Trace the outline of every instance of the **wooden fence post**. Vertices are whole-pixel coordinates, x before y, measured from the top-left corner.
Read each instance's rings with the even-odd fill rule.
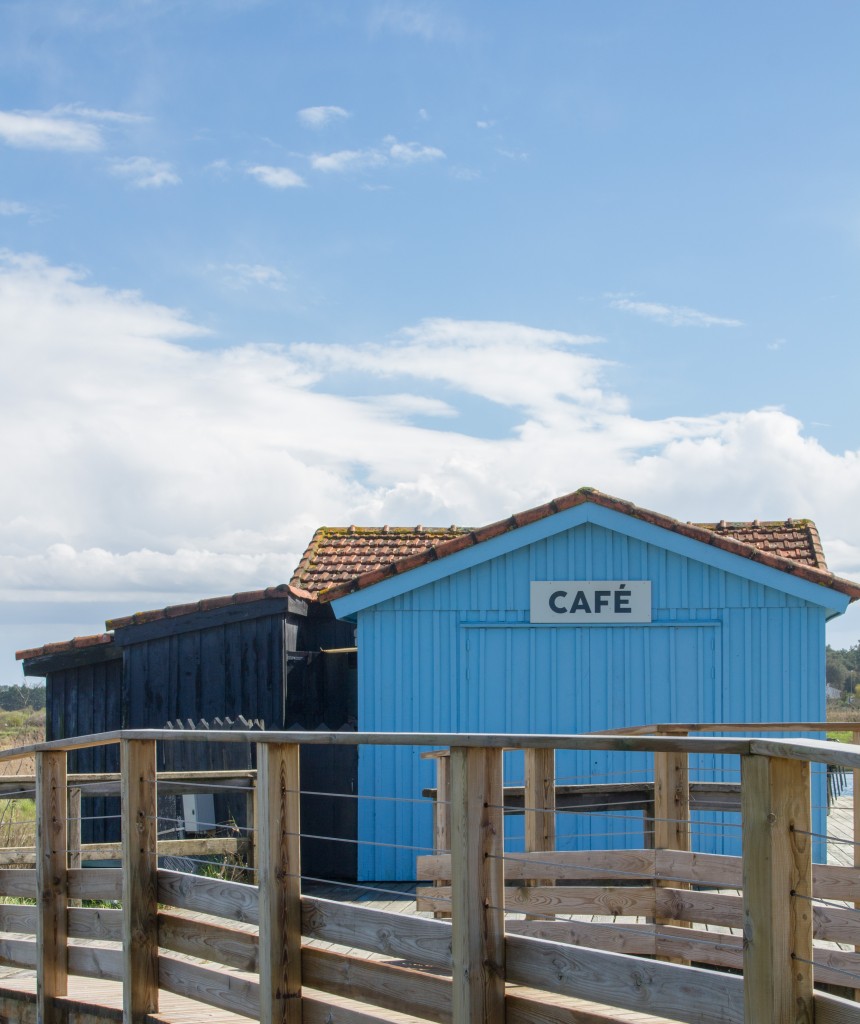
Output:
[[[301,943],[300,767],[300,748],[299,744],[257,743],[257,872],[259,891],[259,980],[261,1024],[302,1024]]]
[[[524,752],[524,783],[525,851],[531,853],[541,853],[555,850],[556,839],[555,751],[550,748],[542,749],[527,748]],[[525,885],[552,885],[552,880],[538,878],[525,881]]]
[[[122,870],[123,995],[123,1024],[143,1024],[148,1014],[158,1010],[157,843],[157,777],[156,744],[155,740],[121,740]]]
[[[80,869],[82,865],[81,851],[82,841],[82,791],[80,786],[71,786],[68,790],[67,836],[68,862],[68,869]],[[68,900],[68,906],[80,907],[83,901],[77,900]]]
[[[436,796],[433,806],[434,854],[448,854],[451,847],[451,797],[450,774],[450,751],[444,751],[434,758],[436,770]],[[450,912],[436,910],[433,916],[438,919],[450,918]],[[435,880],[433,886],[439,887],[445,884],[444,880]]]
[[[452,1024],[495,1024],[504,1020],[505,950],[504,927],[504,835],[502,801],[502,750],[493,748],[451,747],[451,829],[453,986],[452,999]]]
[[[688,756],[687,752],[667,751],[655,751],[654,756],[654,811],[653,832],[655,849],[690,851],[690,801]],[[656,888],[688,889],[690,884],[673,880],[656,879]],[[689,926],[689,922],[659,915],[655,917],[655,925]],[[674,963],[689,964],[685,959],[660,957]]]
[[[741,759],[743,863],[745,1020],[774,1024],[806,1024],[814,1019],[812,962],[813,954],[812,867],[810,825],[810,769],[807,761],[744,754]]]
[[[57,1024],[65,1018],[56,1002],[57,998],[67,995],[68,974],[67,961],[67,834],[66,799],[67,764],[65,751],[41,751],[36,753],[36,880],[37,902],[37,1016],[40,1024]]]

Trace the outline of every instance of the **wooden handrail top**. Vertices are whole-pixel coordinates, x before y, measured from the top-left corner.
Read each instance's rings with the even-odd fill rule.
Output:
[[[160,730],[124,730],[46,742],[0,751],[0,761],[14,760],[37,753],[63,750],[67,751],[122,742],[126,740],[154,740],[166,742],[207,742],[356,746],[361,745],[406,745],[460,748],[589,750],[704,753],[711,754],[755,754],[860,768],[860,745],[832,743],[818,740],[705,737],[646,735],[577,734],[559,735],[533,734],[325,732],[286,731]]]

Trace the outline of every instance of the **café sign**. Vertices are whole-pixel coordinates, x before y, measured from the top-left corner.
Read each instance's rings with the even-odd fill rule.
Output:
[[[651,621],[651,581],[532,581],[530,585],[530,622],[538,624],[597,625],[612,623],[647,623]]]

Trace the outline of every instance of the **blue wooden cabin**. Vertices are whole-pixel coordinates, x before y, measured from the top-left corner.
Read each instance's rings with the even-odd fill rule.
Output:
[[[860,596],[860,587],[828,572],[813,523],[805,522],[688,525],[587,488],[480,530],[440,531],[435,544],[322,590],[318,600],[331,604],[336,618],[356,622],[358,651],[358,720],[361,731],[396,731],[576,733],[666,722],[822,721],[825,708],[825,622]],[[359,878],[413,878],[415,857],[432,847],[430,810],[415,798],[434,783],[432,765],[406,749],[364,747],[359,759]],[[647,755],[568,754],[558,759],[557,781],[629,781],[649,770]],[[580,815],[558,826],[570,845],[641,846],[641,821],[625,815],[597,818]],[[730,817],[710,815],[693,824],[694,849],[737,853],[737,834]],[[729,769],[713,756],[693,761],[694,779],[719,780]],[[315,555],[313,542],[293,582],[311,589]],[[508,784],[522,783],[522,764],[510,753],[506,770]],[[823,779],[814,802],[824,804]]]

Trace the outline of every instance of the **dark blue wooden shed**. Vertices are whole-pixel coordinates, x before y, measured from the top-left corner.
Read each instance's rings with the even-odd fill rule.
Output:
[[[368,731],[430,731],[576,733],[660,722],[821,721],[824,713],[826,621],[860,596],[860,587],[828,572],[815,527],[810,521],[686,524],[587,488],[479,530],[399,531],[319,530],[293,579],[358,627],[358,728]],[[432,845],[429,812],[416,798],[433,782],[431,767],[408,750],[362,748],[359,769],[359,878],[414,877],[414,857]],[[622,779],[648,770],[645,755],[570,754],[557,765],[559,779]],[[576,824],[569,841],[622,846],[631,823],[622,814],[618,820]],[[734,848],[728,822],[703,819],[694,846],[716,852]],[[719,779],[725,768],[718,759],[701,757],[692,765],[699,778]],[[396,555],[386,565],[378,552],[387,545]],[[509,782],[520,771],[511,755]],[[376,566],[356,575],[361,565]]]

